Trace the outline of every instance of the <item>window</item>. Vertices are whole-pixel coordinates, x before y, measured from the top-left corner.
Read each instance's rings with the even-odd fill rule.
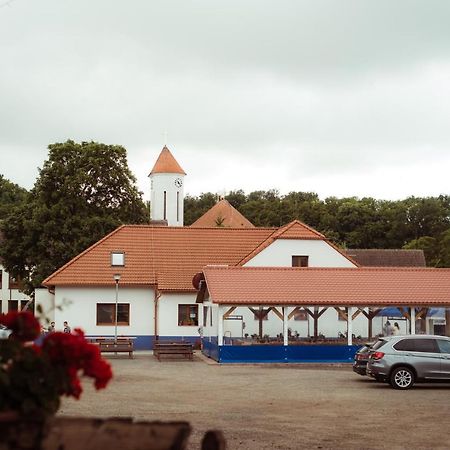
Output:
[[[97,303],[97,325],[115,325],[115,303]],[[122,326],[126,325],[127,327],[130,323],[130,304],[126,303],[118,303],[117,318],[117,324]]]
[[[22,310],[26,310],[24,309],[27,305],[26,311],[28,311],[34,314],[34,301],[33,301],[29,303],[28,304],[28,300],[21,300],[20,303],[20,309]]]
[[[450,341],[446,340],[438,339],[437,342],[439,348],[441,353],[446,353],[450,354]]]
[[[112,252],[111,255],[111,266],[124,266],[125,264],[125,256],[124,252]]]
[[[293,255],[292,258],[292,267],[308,267],[309,256],[301,256]]]
[[[0,270],[0,290],[2,287],[2,278],[3,272],[4,271]]]
[[[198,326],[198,305],[180,304],[178,307],[178,326]]]
[[[203,309],[203,325],[204,327],[208,326],[208,313],[209,315],[210,322],[209,326],[212,326],[212,314],[207,306],[204,306]]]
[[[417,352],[426,352],[439,353],[439,351],[435,339],[419,339],[415,340],[415,347]]]
[[[309,318],[306,316],[308,316],[307,312],[305,310],[301,309],[302,310],[297,310],[295,311],[293,316],[294,320],[299,321],[305,321]]]
[[[427,352],[435,353],[439,353],[435,339],[405,339],[400,341],[393,346],[396,350],[401,351]]]
[[[179,208],[179,193],[177,190],[177,222],[179,222],[179,211],[180,213]]]
[[[168,192],[164,191],[164,195],[163,214],[163,219],[166,220],[167,220],[167,193]]]
[[[8,311],[18,311],[18,301],[16,300],[9,300],[8,303]]]

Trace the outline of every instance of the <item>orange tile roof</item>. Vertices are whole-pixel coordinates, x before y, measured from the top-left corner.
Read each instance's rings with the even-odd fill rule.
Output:
[[[220,226],[224,227],[245,228],[252,228],[255,226],[247,219],[225,199],[223,199],[217,203],[192,224],[191,227],[216,227]]]
[[[298,220],[294,220],[288,224],[277,229],[263,242],[243,259],[239,263],[239,265],[243,265],[249,261],[258,254],[278,239],[294,239],[317,240],[323,240],[356,266],[359,266],[355,261],[335,245],[329,241],[326,237],[317,231]]]
[[[168,146],[164,146],[153,168],[149,174],[162,173],[175,173],[186,175],[186,174],[167,147]]]
[[[67,285],[74,286],[113,285],[113,273],[121,273],[120,285],[137,286],[158,285],[159,290],[193,291],[192,276],[208,264],[221,264],[236,265],[242,258],[274,232],[272,228],[201,228],[179,227],[154,227],[147,225],[123,225],[73,259],[42,282],[46,287]],[[125,267],[110,267],[110,254],[115,251],[125,251]]]
[[[406,306],[410,305],[423,306],[431,305],[450,306],[450,269],[412,268],[284,268],[238,267],[221,268],[217,267],[204,267],[204,272],[209,292],[213,302],[223,304],[309,305],[334,306]]]

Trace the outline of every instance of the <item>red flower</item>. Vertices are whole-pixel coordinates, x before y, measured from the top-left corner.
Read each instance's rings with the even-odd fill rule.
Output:
[[[38,321],[33,314],[27,311],[20,312],[18,311],[13,311],[6,314],[2,314],[0,317],[0,323],[4,325],[12,331],[11,336],[13,339],[24,342],[28,341],[32,341],[39,336],[41,327]]]
[[[56,332],[49,335],[45,338],[42,346],[43,352],[47,354],[52,364],[66,371],[69,378],[69,384],[65,384],[62,393],[77,398],[80,396],[82,390],[78,376],[79,372],[94,379],[96,389],[104,388],[112,377],[112,371],[109,363],[102,359],[98,347],[87,342],[84,337],[84,333],[79,329],[75,329],[73,334]]]

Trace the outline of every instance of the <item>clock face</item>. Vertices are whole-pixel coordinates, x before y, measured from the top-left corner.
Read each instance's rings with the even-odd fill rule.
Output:
[[[181,178],[176,178],[174,184],[175,182],[175,186],[179,188],[182,186],[183,182]]]

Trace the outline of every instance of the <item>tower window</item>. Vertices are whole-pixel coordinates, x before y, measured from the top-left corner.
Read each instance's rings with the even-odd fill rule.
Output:
[[[163,208],[163,219],[166,220],[167,220],[167,193],[168,192],[164,191]]]
[[[177,222],[179,222],[179,193],[177,190]]]

